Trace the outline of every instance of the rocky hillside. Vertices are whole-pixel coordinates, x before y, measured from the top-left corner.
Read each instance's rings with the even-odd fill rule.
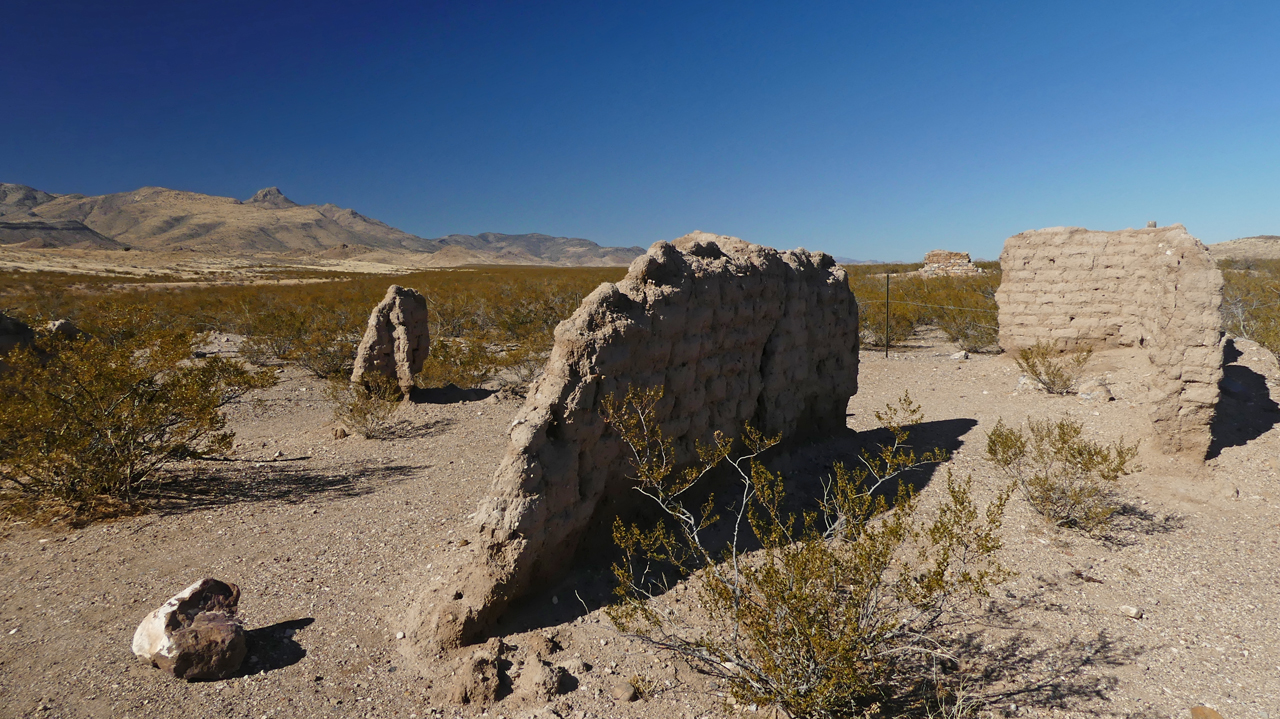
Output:
[[[476,251],[496,253],[502,262],[514,264],[533,263],[548,263],[560,265],[627,265],[634,259],[645,252],[645,248],[637,247],[610,248],[601,246],[594,242],[579,238],[553,237],[541,234],[506,235],[497,233],[482,233],[476,236],[455,234],[437,239],[442,245]]]
[[[1229,259],[1237,260],[1260,259],[1280,259],[1280,236],[1272,235],[1261,235],[1217,243],[1207,246],[1216,260]]]
[[[11,215],[24,215],[36,206],[54,200],[57,196],[23,185],[16,184],[0,183],[0,216]]]
[[[0,183],[0,244],[34,247],[70,247],[110,249],[129,247],[141,250],[192,250],[201,252],[323,254],[357,248],[407,253],[435,253],[448,247],[479,263],[579,265],[624,265],[643,252],[643,248],[604,248],[589,240],[538,235],[507,235],[488,233],[432,239],[419,237],[334,204],[301,205],[289,199],[277,187],[265,188],[246,201],[156,187],[100,196],[55,195],[22,185]]]

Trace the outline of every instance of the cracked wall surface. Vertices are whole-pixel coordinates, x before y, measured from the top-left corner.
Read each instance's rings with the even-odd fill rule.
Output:
[[[1080,347],[1143,347],[1153,368],[1146,402],[1157,435],[1165,451],[1204,457],[1210,445],[1210,428],[1219,394],[1223,353],[1220,311],[1224,278],[1204,245],[1178,224],[1163,227],[1104,232],[1062,227],[1025,232],[1007,239],[1001,256],[1002,282],[995,296],[999,307],[1000,346],[1009,353],[1045,340],[1064,350]]]
[[[488,497],[476,513],[479,541],[461,565],[440,571],[410,623],[422,651],[470,643],[488,631],[509,603],[531,590],[564,575],[589,528],[605,526],[625,503],[641,501],[631,487],[621,442],[608,430],[599,413],[602,399],[611,393],[621,397],[629,387],[664,386],[656,417],[684,462],[693,459],[695,440],[709,441],[716,429],[736,437],[744,423],[791,438],[844,427],[847,402],[857,389],[858,351],[857,306],[844,271],[826,254],[771,249],[726,237],[694,232],[673,242],[658,242],[633,263],[623,281],[601,285],[555,332],[555,344],[546,367],[511,425],[509,446]]]

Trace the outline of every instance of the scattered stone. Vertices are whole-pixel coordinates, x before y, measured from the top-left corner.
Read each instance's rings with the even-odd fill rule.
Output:
[[[575,677],[581,676],[587,673],[591,670],[591,666],[585,662],[580,658],[575,657],[556,663],[556,665],[562,668],[571,675]]]
[[[384,298],[371,313],[365,333],[358,348],[351,382],[361,382],[365,374],[378,373],[396,381],[403,393],[408,394],[413,386],[413,376],[420,371],[429,351],[428,313],[426,299],[415,290],[391,285]]]
[[[1107,232],[1061,227],[1025,232],[1007,239],[1001,256],[1002,280],[997,294],[1000,347],[1011,354],[1044,340],[1061,349],[1123,347],[1143,348],[1153,366],[1148,411],[1165,452],[1182,453],[1203,460],[1210,444],[1210,425],[1215,413],[1223,370],[1223,349],[1220,312],[1224,279],[1209,251],[1180,224],[1165,227]]]
[[[1220,713],[1213,709],[1206,706],[1201,705],[1190,708],[1190,714],[1192,719],[1223,719]]]
[[[857,390],[858,348],[857,306],[845,273],[829,255],[798,250],[782,252],[728,237],[695,233],[671,242],[658,242],[632,264],[622,282],[601,284],[555,332],[555,343],[543,375],[532,384],[526,402],[511,424],[510,444],[495,477],[492,492],[476,513],[480,551],[468,554],[449,584],[462,587],[465,600],[433,602],[451,593],[423,591],[424,603],[415,609],[425,654],[470,643],[490,629],[508,605],[534,587],[545,587],[566,573],[577,548],[593,527],[605,534],[614,514],[638,501],[621,441],[606,426],[599,412],[605,396],[623,396],[629,388],[665,387],[654,417],[671,439],[678,464],[696,460],[696,442],[711,442],[715,430],[736,437],[747,421],[767,435],[810,436],[843,428],[849,399]]]
[[[79,338],[83,333],[72,321],[65,319],[61,319],[48,323],[45,327],[45,331],[50,334],[57,334],[68,340],[73,340]]]
[[[137,656],[180,679],[193,680],[226,679],[238,670],[247,653],[246,635],[242,624],[235,616],[240,592],[238,586],[213,579],[204,579],[188,587],[148,615],[138,627],[133,638],[132,649]]]
[[[505,648],[500,639],[492,638],[482,647],[473,652],[456,674],[448,695],[449,700],[455,704],[489,704],[496,700],[500,686],[499,663]]]
[[[951,359],[958,360],[965,360],[969,359],[969,353],[963,350],[950,356]]]
[[[525,666],[514,686],[514,693],[538,701],[545,701],[558,694],[563,693],[568,673],[564,668],[557,665],[551,665],[536,659],[531,659],[529,663]]]
[[[1142,619],[1144,615],[1144,612],[1141,608],[1123,605],[1119,609],[1122,614],[1133,619]]]
[[[635,687],[630,681],[618,678],[609,682],[608,687],[609,695],[616,700],[622,702],[628,702],[635,701],[638,697],[638,693]]]
[[[1109,387],[1103,381],[1096,379],[1089,379],[1080,383],[1077,393],[1080,398],[1091,401],[1100,401],[1105,402],[1114,401],[1114,397]]]

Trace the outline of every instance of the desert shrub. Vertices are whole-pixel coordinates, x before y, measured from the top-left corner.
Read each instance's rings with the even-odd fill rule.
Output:
[[[363,382],[350,382],[344,377],[331,377],[324,390],[326,399],[333,403],[335,420],[369,440],[384,437],[392,426],[391,420],[404,396],[395,380],[378,373],[367,373]]]
[[[480,387],[496,373],[500,365],[499,356],[481,339],[464,339],[442,338],[432,340],[429,353],[421,369],[414,377],[415,386],[422,388],[443,387],[451,384],[464,389]]]
[[[241,345],[241,354],[256,364],[263,365],[279,362],[291,362],[305,369],[318,378],[327,378],[350,374],[363,325],[362,311],[350,307],[321,304],[304,309],[276,307],[258,311],[244,322],[243,329],[247,337]]]
[[[1257,342],[1275,353],[1280,354],[1280,261],[1267,261],[1255,260],[1248,262],[1224,263],[1224,294],[1222,306],[1224,329],[1231,334]]]
[[[1019,350],[1015,362],[1020,370],[1033,380],[1048,393],[1061,395],[1070,394],[1075,390],[1081,371],[1093,353],[1090,347],[1081,347],[1065,353],[1058,352],[1052,344],[1039,340],[1036,344]]]
[[[275,382],[271,372],[250,372],[238,363],[219,358],[191,361],[196,336],[188,332],[158,330],[141,321],[142,331],[109,317],[94,325],[95,334],[71,339],[55,335],[39,337],[33,348],[19,348],[5,358],[11,369],[0,376],[0,484],[21,496],[54,499],[82,508],[101,496],[133,502],[140,487],[164,465],[179,459],[225,450],[233,437],[219,408],[243,392]]]
[[[884,276],[861,275],[850,277],[851,286],[858,302],[860,335],[868,346],[885,347],[886,340],[891,344],[899,344],[910,338],[922,320],[922,314],[917,304],[908,304],[903,301],[905,297],[915,296],[914,289],[918,289],[919,281],[895,278],[891,278],[890,301],[888,307],[888,326],[886,335],[884,288]]]
[[[987,436],[987,457],[1017,483],[1023,495],[1037,512],[1058,525],[1095,533],[1105,529],[1120,505],[1114,488],[1119,476],[1136,471],[1137,444],[1126,445],[1122,439],[1105,445],[1082,438],[1083,424],[1068,417],[1056,421],[1027,419],[1027,431],[1009,427],[1000,419]]]
[[[937,319],[937,324],[952,342],[956,343],[961,349],[970,352],[981,352],[990,350],[997,345],[999,328],[994,315],[984,312],[964,309],[960,310],[947,309],[940,312]]]
[[[502,348],[496,358],[497,370],[493,376],[498,382],[501,388],[512,391],[523,396],[532,382],[544,369],[550,349],[543,349],[538,342],[527,342],[523,344],[512,344]]]
[[[922,293],[922,303],[932,305],[927,311],[926,321],[938,326],[949,338],[963,349],[970,352],[988,351],[996,347],[998,339],[998,309],[994,294],[1000,283],[999,271],[989,271],[985,274],[969,277],[942,277],[932,278],[924,282],[926,291]]]
[[[888,340],[894,344],[904,342],[922,325],[936,326],[965,350],[976,352],[989,350],[995,346],[998,336],[997,307],[994,296],[1000,281],[999,271],[968,277],[936,277],[928,278],[912,275],[892,275],[890,279]],[[859,319],[862,336],[867,345],[883,347],[885,342],[885,291],[883,274],[860,273],[850,275],[850,283],[859,303]],[[855,267],[886,267],[877,265]]]
[[[1008,572],[995,560],[1007,490],[982,510],[973,499],[971,481],[948,476],[946,494],[934,513],[924,513],[908,483],[900,481],[892,500],[875,488],[901,478],[903,472],[946,456],[939,451],[916,458],[907,448],[909,426],[922,415],[908,397],[879,416],[895,440],[862,457],[863,466],[851,471],[837,464],[816,510],[790,511],[783,479],[759,462],[760,454],[778,442],[746,426],[742,439],[746,451],[734,457],[734,441],[717,432],[712,445],[698,445],[699,461],[683,471],[675,471],[671,442],[654,422],[654,408],[663,392],[630,390],[624,399],[607,398],[602,415],[628,448],[637,488],[670,520],[650,529],[615,521],[614,538],[625,558],[613,568],[619,582],[618,601],[607,610],[615,625],[686,659],[702,671],[723,680],[739,703],[778,706],[795,717],[856,717],[878,703],[910,705],[936,695],[940,635],[958,619],[956,609],[1003,580]],[[713,498],[693,504],[697,484],[718,466],[736,478],[735,501],[721,510]],[[656,597],[669,588],[671,574],[685,578],[698,606],[662,607]],[[713,539],[717,532],[732,537],[721,551]]]

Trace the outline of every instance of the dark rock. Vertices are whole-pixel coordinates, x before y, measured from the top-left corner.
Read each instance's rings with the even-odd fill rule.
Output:
[[[142,659],[182,679],[222,679],[236,674],[247,653],[246,634],[240,621],[235,618],[240,591],[236,585],[213,579],[205,579],[188,587],[146,617],[135,632],[132,646],[134,653]]]
[[[213,680],[227,678],[238,670],[247,653],[246,634],[242,624],[235,618],[223,612],[202,612],[194,617],[191,625],[178,630],[171,635],[172,656],[158,658],[157,665],[179,678],[187,680]]]

